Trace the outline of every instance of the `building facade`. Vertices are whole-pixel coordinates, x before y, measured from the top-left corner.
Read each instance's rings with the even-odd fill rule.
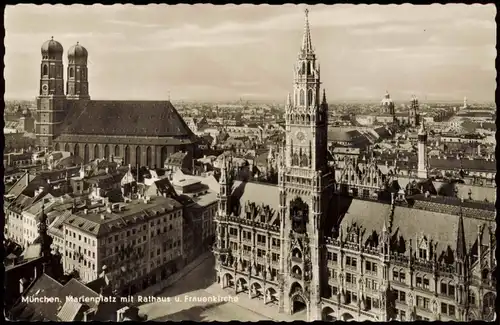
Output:
[[[113,288],[125,295],[134,294],[164,279],[178,270],[178,261],[182,259],[182,216],[183,210],[181,204],[170,198],[160,196],[151,198],[137,198],[127,204],[116,204],[77,211],[65,218],[60,227],[64,242],[63,263],[65,272],[76,270],[84,283],[96,280],[103,271],[113,280]]]
[[[340,179],[339,186],[351,185],[363,194],[355,197],[334,186],[334,171],[327,166],[327,107],[325,95],[320,96],[319,64],[313,51],[306,10],[305,31],[294,82],[294,95],[289,95],[286,107],[286,142],[280,150],[278,186],[235,181],[231,160],[225,157],[221,167],[219,202],[215,248],[217,281],[226,290],[261,300],[263,304],[273,304],[282,313],[304,312],[309,321],[324,320],[388,321],[393,320],[453,320],[492,319],[494,314],[496,260],[494,254],[496,243],[494,232],[495,212],[490,204],[457,200],[452,201],[432,196],[421,186],[421,194],[410,188],[405,193],[373,163],[362,172],[356,167],[344,171],[346,180]]]
[[[37,104],[35,130],[38,147],[52,150],[72,152],[83,159],[85,163],[98,158],[119,157],[123,159],[123,163],[150,167],[161,166],[169,155],[180,150],[193,152],[194,135],[173,106],[170,101],[130,101],[90,100],[88,73],[88,51],[78,43],[69,49],[68,58],[66,94],[64,84],[63,46],[52,38],[43,44],[41,51],[42,55],[40,77],[40,86]]]

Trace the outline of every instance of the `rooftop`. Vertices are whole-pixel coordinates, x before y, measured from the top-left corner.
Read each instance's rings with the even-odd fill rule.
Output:
[[[64,221],[65,226],[76,227],[83,231],[96,236],[101,236],[118,230],[128,225],[129,223],[142,222],[158,215],[170,212],[182,208],[181,204],[172,198],[159,196],[151,197],[148,203],[140,199],[134,200],[125,205],[119,210],[115,210],[111,212],[104,210],[93,213],[89,212],[79,211]]]

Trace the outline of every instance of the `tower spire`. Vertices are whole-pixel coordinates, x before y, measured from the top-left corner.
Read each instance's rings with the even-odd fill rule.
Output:
[[[460,213],[459,217],[457,234],[456,253],[457,259],[462,260],[460,261],[465,261],[466,251],[466,246],[463,221],[462,210],[461,206],[460,205]]]
[[[303,39],[302,46],[302,52],[305,53],[311,53],[313,52],[311,39],[309,23],[308,18],[308,13],[309,11],[306,7],[305,12],[305,23]]]

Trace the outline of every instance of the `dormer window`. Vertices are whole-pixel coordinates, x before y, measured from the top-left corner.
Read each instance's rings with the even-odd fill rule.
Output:
[[[425,249],[420,248],[419,251],[419,258],[422,259],[427,259],[427,250]]]

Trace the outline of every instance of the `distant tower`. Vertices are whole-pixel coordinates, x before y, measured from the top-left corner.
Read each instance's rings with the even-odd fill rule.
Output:
[[[77,42],[77,44],[71,47],[68,52],[68,66],[67,75],[68,79],[67,84],[67,99],[73,100],[84,99],[90,99],[89,95],[88,82],[88,70],[87,65],[88,53],[86,49]]]
[[[468,108],[467,97],[464,97],[464,101],[463,108]]]
[[[418,178],[423,179],[427,179],[428,177],[427,153],[427,132],[425,129],[424,123],[422,120],[420,131],[419,129],[418,136],[418,167],[417,174]]]
[[[58,130],[58,126],[64,118],[65,113],[64,109],[65,105],[63,67],[63,46],[52,38],[41,46],[41,51],[42,57],[39,95],[37,98],[37,109],[35,129],[37,144],[41,149],[51,149],[53,140],[57,136]]]
[[[382,114],[391,115],[393,118],[393,122],[396,122],[395,113],[395,106],[393,101],[390,96],[390,95],[387,90],[386,92],[383,99],[382,98],[381,104]]]
[[[412,127],[417,127],[419,124],[420,117],[418,112],[419,110],[419,103],[417,97],[414,95],[413,94],[411,101],[409,113],[409,122]]]

